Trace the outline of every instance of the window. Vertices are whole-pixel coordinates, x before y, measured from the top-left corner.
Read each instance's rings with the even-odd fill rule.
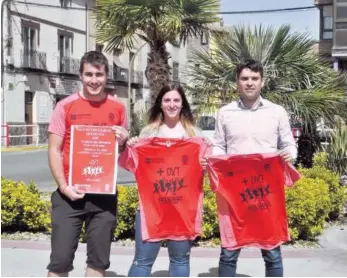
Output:
[[[326,40],[330,40],[333,39],[333,21],[332,10],[332,6],[324,6],[322,10],[322,39]]]
[[[60,0],[60,3],[62,8],[66,8],[71,7],[71,0]]]
[[[28,53],[32,52],[37,49],[37,30],[34,29],[29,27],[24,27],[23,30],[23,43],[24,53]]]
[[[346,3],[336,5],[336,19],[339,20],[346,20],[347,18],[347,7]]]
[[[31,53],[35,51],[38,48],[39,44],[39,36],[40,26],[38,23],[22,20],[21,25],[22,23],[22,37],[23,47],[24,53]]]
[[[173,81],[179,81],[179,63],[175,62],[173,62],[173,74],[172,72]]]
[[[323,39],[332,39],[333,37],[333,19],[330,15],[329,17],[324,17],[323,20]]]
[[[40,25],[37,23],[23,20],[21,21],[22,29],[22,37],[23,51],[21,59],[22,63],[22,66],[27,67],[36,67],[37,65],[37,55],[36,50],[38,49],[39,43],[39,35]]]
[[[70,57],[73,52],[73,33],[61,30],[58,30],[58,48],[60,56],[61,57]]]
[[[72,38],[67,36],[61,35],[59,37],[59,49],[60,57],[70,57],[72,52]]]
[[[60,63],[59,64],[59,71],[62,72],[70,72],[71,64],[72,63],[71,58],[73,51],[73,33],[62,30],[58,30],[58,41],[59,59]]]

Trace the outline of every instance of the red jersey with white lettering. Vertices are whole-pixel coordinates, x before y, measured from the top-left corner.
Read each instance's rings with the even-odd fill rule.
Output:
[[[150,241],[156,241],[165,239],[178,240],[194,239],[201,233],[201,229],[203,198],[203,179],[204,173],[199,161],[205,154],[209,154],[211,149],[205,142],[204,138],[194,137],[185,139],[151,138],[141,139],[132,147],[125,150],[119,158],[119,165],[135,174],[138,187],[141,218],[142,236],[143,240]]]
[[[210,157],[208,160],[208,171],[212,189],[216,191],[217,195],[219,222],[222,247],[232,250],[244,247],[257,247],[270,250],[283,243],[290,240],[290,236],[288,230],[284,185],[291,186],[294,182],[300,178],[300,173],[292,166],[286,163],[276,154],[252,154],[248,155],[230,155]]]
[[[118,125],[127,128],[127,124],[126,113],[124,105],[115,98],[109,95],[104,100],[96,102],[87,100],[81,97],[79,93],[75,93],[57,103],[56,107],[52,115],[48,131],[64,138],[62,149],[62,155],[65,179],[68,181],[69,171],[70,138],[71,138],[71,126],[75,125],[111,126]]]

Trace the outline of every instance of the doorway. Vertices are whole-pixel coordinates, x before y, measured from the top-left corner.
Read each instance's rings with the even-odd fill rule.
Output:
[[[32,128],[33,122],[33,106],[32,108],[33,101],[33,97],[34,93],[29,91],[25,91],[25,125],[31,125],[25,127],[26,129],[26,135],[32,135],[26,137],[26,143],[27,145],[32,144],[33,140],[33,126]]]

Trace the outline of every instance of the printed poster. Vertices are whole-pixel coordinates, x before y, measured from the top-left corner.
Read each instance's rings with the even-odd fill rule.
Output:
[[[72,125],[71,130],[70,160],[69,179],[69,185],[85,190],[86,193],[99,194],[115,194],[116,190],[116,184],[118,164],[118,147],[114,132],[110,126],[99,126],[77,125]]]

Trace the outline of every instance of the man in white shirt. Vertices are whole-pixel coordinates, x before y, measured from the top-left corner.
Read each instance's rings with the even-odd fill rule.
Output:
[[[218,113],[214,140],[213,155],[234,154],[271,153],[278,152],[284,161],[289,162],[296,158],[297,150],[290,126],[288,114],[283,107],[266,100],[261,97],[261,90],[264,85],[263,72],[263,66],[258,62],[253,60],[249,60],[244,63],[239,64],[236,70],[237,84],[239,89],[240,97],[238,101],[235,101],[221,108]],[[279,246],[271,250],[262,249],[262,255],[264,259],[266,267],[266,276],[278,277],[283,276],[283,266],[280,248]],[[230,250],[222,248],[220,257],[219,268],[219,277],[228,277],[235,276],[238,257],[241,249],[235,250]],[[207,161],[202,161],[203,166]]]

